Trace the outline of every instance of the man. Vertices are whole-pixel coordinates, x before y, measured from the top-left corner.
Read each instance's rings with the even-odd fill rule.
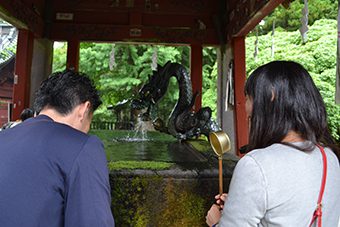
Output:
[[[110,208],[110,190],[106,157],[102,144],[98,138],[86,134],[89,130],[93,113],[101,103],[96,90],[90,80],[84,75],[71,71],[52,74],[48,79],[43,82],[36,94],[35,109],[39,114],[38,116],[27,120],[15,127],[1,132],[0,139],[0,225],[4,227],[10,226],[31,227],[58,227],[62,226],[69,227],[91,227],[114,226],[114,222]]]

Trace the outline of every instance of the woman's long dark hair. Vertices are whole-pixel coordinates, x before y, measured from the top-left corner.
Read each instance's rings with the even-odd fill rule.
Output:
[[[325,146],[331,147],[340,160],[339,150],[331,136],[328,128],[326,111],[324,102],[310,75],[300,64],[290,61],[273,61],[258,68],[251,74],[246,83],[245,88],[245,94],[248,95],[253,102],[253,108],[250,123],[249,143],[248,150],[263,148],[282,141],[289,131],[295,131],[304,139],[310,141],[314,144],[320,143]]]

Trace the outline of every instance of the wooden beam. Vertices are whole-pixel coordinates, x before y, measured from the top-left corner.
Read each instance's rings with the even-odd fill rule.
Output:
[[[142,24],[142,13],[133,11],[131,13],[130,11],[129,18],[129,24],[135,26],[141,26]]]
[[[235,91],[235,105],[236,111],[235,118],[236,134],[237,154],[240,155],[239,150],[240,148],[248,143],[248,125],[245,108],[245,104],[244,87],[246,79],[245,54],[246,54],[245,49],[245,37],[237,37],[233,39],[234,61],[234,73],[235,77],[234,81],[235,81],[234,85]]]
[[[50,39],[61,41],[73,39],[77,39],[81,41],[99,41],[114,42],[118,41],[131,42],[164,43],[181,44],[218,45],[219,43],[214,29],[207,29],[203,30],[187,28],[178,28],[156,27],[133,26],[127,25],[129,26],[102,25],[98,24],[75,24],[57,23],[52,26]]]
[[[19,29],[17,45],[16,59],[15,66],[15,72],[13,92],[13,105],[12,120],[18,120],[23,109],[30,106],[30,85],[31,71],[33,51],[34,37],[33,33],[28,30]]]
[[[70,39],[72,40],[68,40],[67,45],[67,57],[66,68],[69,69],[73,69],[77,71],[79,70],[79,52],[80,44],[79,40],[75,39]]]
[[[28,5],[19,0],[1,0],[0,5],[0,16],[7,21],[16,27],[20,29],[27,29],[31,31],[37,36],[41,37],[43,34],[44,23],[42,18],[37,12],[32,9],[34,5],[35,4],[29,5]]]
[[[148,1],[144,0],[135,0],[131,1],[123,0],[119,1],[113,0],[70,0],[53,0],[53,9],[57,12],[89,12],[94,13],[99,12],[99,14],[103,12],[110,12],[114,17],[114,13],[119,12],[138,11],[142,13],[163,14],[169,15],[169,20],[170,20],[178,15],[200,15],[205,13],[210,14],[215,13],[218,7],[217,4],[219,0],[166,0],[156,1],[152,0]],[[95,19],[94,17],[90,19]]]
[[[63,0],[54,2],[53,8],[56,15],[63,14],[71,16],[66,19],[62,17],[53,19],[51,35],[47,38],[54,40],[67,40],[74,37],[82,41],[134,41],[138,42],[188,44],[192,43],[210,45],[218,45],[216,33],[212,17],[217,8],[216,4],[217,0],[204,0],[197,2],[196,0],[182,1],[178,1],[166,0],[157,2],[141,0],[129,1],[81,1],[78,3],[71,3],[68,1]]]
[[[246,24],[244,24],[242,28],[235,34],[233,35],[236,37],[240,37],[245,36],[257,26],[263,18],[264,18],[268,15],[277,7],[283,2],[286,0],[270,0],[258,11],[251,17],[248,19]]]
[[[202,46],[200,45],[191,45],[191,55],[190,62],[191,78],[192,84],[193,94],[198,93],[199,95],[196,99],[196,101],[194,107],[194,111],[197,111],[201,108],[202,104],[202,71],[203,57]]]
[[[115,26],[134,25],[142,25],[146,27],[150,26],[161,27],[188,28],[195,28],[200,26],[204,26],[209,29],[214,29],[214,24],[212,15],[208,14],[194,15],[184,15],[180,14],[176,15],[172,15],[167,13],[162,14],[158,13],[144,13],[137,11],[131,11],[126,12],[93,12],[89,11],[70,13],[73,15],[73,19],[67,20],[61,20],[53,19],[53,23],[62,23],[85,24],[90,24],[111,25]],[[89,20],[89,18],[93,18],[93,20]],[[95,17],[92,16],[96,13]]]

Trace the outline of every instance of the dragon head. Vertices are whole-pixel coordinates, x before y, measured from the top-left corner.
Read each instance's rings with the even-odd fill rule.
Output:
[[[142,109],[151,105],[155,105],[165,94],[166,93],[169,81],[169,77],[171,76],[168,69],[171,64],[169,60],[163,67],[159,65],[158,66],[157,71],[153,71],[153,73],[149,78],[147,83],[143,85],[139,92],[139,99],[135,100],[133,100],[132,104],[132,108]]]

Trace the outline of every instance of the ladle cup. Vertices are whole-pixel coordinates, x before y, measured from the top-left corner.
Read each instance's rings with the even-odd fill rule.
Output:
[[[209,134],[209,140],[212,148],[215,153],[218,157],[219,161],[219,194],[222,195],[223,191],[223,177],[222,158],[223,154],[229,151],[231,147],[230,142],[230,140],[228,136],[225,132],[221,131],[216,131],[218,132],[213,132]]]

